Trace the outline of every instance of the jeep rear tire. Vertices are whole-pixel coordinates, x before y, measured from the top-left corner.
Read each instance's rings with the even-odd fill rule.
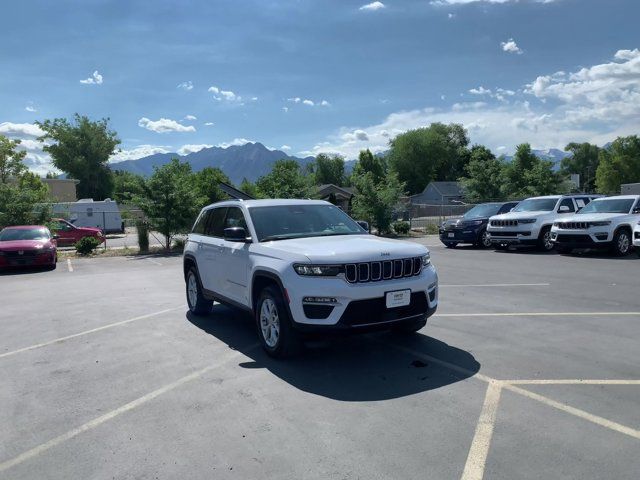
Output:
[[[255,320],[259,338],[263,348],[269,356],[276,358],[283,358],[295,355],[301,350],[301,342],[297,332],[293,328],[292,323],[280,292],[275,286],[267,286],[260,293],[256,303],[255,314]]]
[[[195,315],[206,315],[212,312],[213,301],[208,300],[204,297],[198,274],[196,267],[192,266],[189,270],[186,277],[186,294],[189,310]]]

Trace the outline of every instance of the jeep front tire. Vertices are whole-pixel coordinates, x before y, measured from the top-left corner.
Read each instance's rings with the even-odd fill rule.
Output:
[[[255,314],[255,319],[259,337],[262,345],[267,354],[275,358],[284,358],[298,353],[301,343],[297,333],[292,326],[290,317],[286,308],[281,294],[277,288],[273,286],[267,286],[260,293],[256,303]]]

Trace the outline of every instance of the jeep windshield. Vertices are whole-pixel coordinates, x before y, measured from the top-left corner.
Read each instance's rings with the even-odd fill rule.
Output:
[[[558,198],[543,198],[539,199],[528,199],[521,202],[511,211],[515,212],[523,212],[546,211],[553,211],[558,200]]]
[[[496,215],[500,209],[501,204],[482,204],[474,207],[463,215],[463,219],[487,218],[491,216]]]
[[[250,214],[259,242],[309,237],[360,234],[366,233],[358,224],[339,208],[332,205],[280,205],[276,206],[253,207],[249,209]]]
[[[603,199],[601,200],[596,200],[591,202],[579,211],[578,214],[599,213],[618,213],[622,214],[629,213],[634,203],[634,199]]]

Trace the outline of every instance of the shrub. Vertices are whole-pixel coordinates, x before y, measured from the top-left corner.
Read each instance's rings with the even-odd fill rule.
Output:
[[[173,248],[177,250],[183,251],[185,246],[186,240],[187,239],[181,238],[174,238],[173,241]]]
[[[427,224],[425,228],[425,233],[430,235],[434,235],[439,233],[439,228],[437,224],[429,223],[431,224]]]
[[[404,221],[397,221],[393,223],[393,229],[397,234],[401,235],[405,235],[409,233],[410,229],[410,225],[408,222]]]
[[[137,234],[139,250],[141,252],[147,252],[149,249],[149,226],[147,222],[141,221],[136,222]]]
[[[83,255],[88,255],[96,249],[100,243],[96,238],[92,237],[82,237],[77,243],[76,241],[75,247],[78,254]]]

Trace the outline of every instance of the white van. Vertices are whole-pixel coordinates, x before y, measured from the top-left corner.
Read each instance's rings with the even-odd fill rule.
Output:
[[[124,232],[124,223],[117,203],[108,198],[102,201],[95,201],[92,199],[82,199],[75,202],[66,202],[53,204],[52,207],[54,216],[58,216],[66,219],[78,227],[93,227],[100,228],[105,233],[120,233]]]

